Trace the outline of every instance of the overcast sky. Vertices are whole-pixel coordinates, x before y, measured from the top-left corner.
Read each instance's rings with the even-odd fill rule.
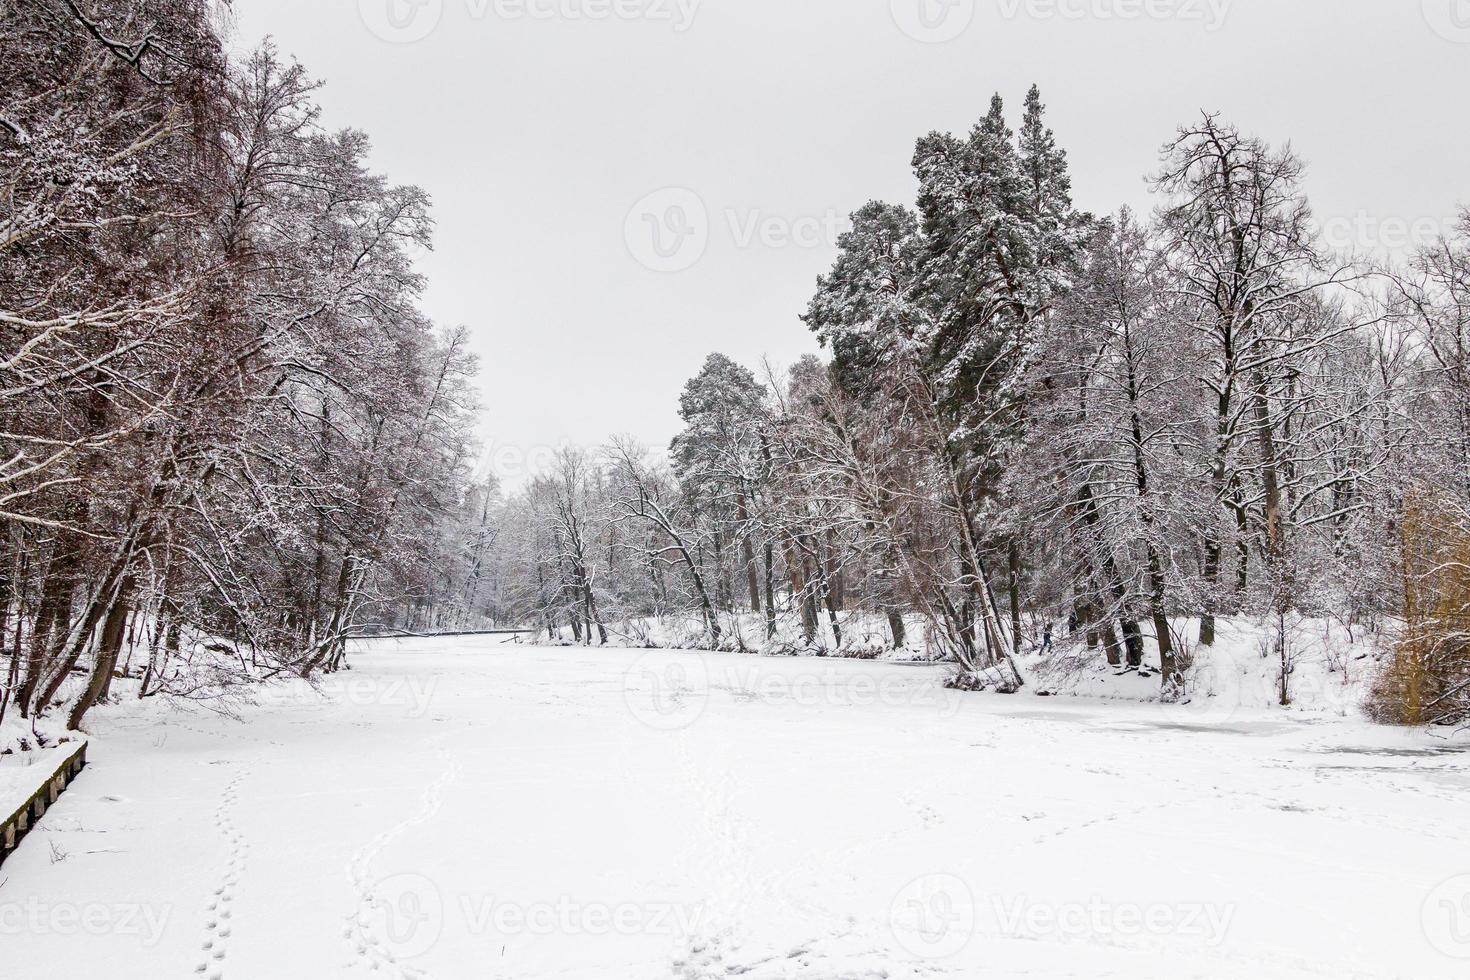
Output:
[[[1308,188],[1317,213],[1340,237],[1370,247],[1425,233],[1470,198],[1470,134],[1463,105],[1470,83],[1470,0],[240,0],[235,0],[238,45],[249,46],[268,33],[326,83],[327,125],[364,128],[376,142],[375,165],[396,180],[420,184],[432,194],[438,223],[436,250],[421,263],[431,283],[424,303],[436,320],[472,326],[483,363],[484,439],[498,451],[496,467],[514,481],[517,456],[565,441],[594,446],[618,432],[661,446],[677,431],[677,394],[712,350],[754,366],[765,356],[786,365],[815,346],[798,319],[846,214],[872,198],[911,202],[913,139],[930,130],[967,131],[999,89],[1015,112],[1031,82],[1040,83],[1054,130],[1071,155],[1077,204],[1092,211],[1153,207],[1144,180],[1175,126],[1208,107],[1273,142],[1290,139],[1309,163]]]

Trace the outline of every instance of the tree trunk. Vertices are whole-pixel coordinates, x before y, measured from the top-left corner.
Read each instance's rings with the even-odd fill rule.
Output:
[[[65,557],[72,553],[62,534],[53,545],[53,552],[42,578],[36,621],[31,634],[25,666],[17,701],[23,718],[30,718],[35,710],[37,692],[47,665],[55,631],[63,625],[72,605],[74,562]]]
[[[887,619],[892,639],[892,646],[894,650],[899,650],[904,648],[906,644],[906,629],[902,611],[891,607],[887,612]]]
[[[767,640],[774,640],[777,634],[777,627],[775,593],[774,546],[772,542],[768,540],[764,548],[764,582]]]
[[[804,641],[808,647],[815,646],[819,626],[816,606],[805,576],[804,562],[799,556],[798,551],[788,538],[785,547],[786,561],[793,599],[800,607]]]
[[[584,606],[589,624],[588,635],[588,645],[591,641],[591,624],[595,624],[599,638],[599,645],[608,646],[608,634],[606,628],[599,615],[594,592],[587,575],[584,570],[581,574]]]
[[[3,722],[12,698],[17,693],[20,676],[19,672],[22,661],[23,640],[25,624],[25,611],[24,592],[21,592],[16,603],[17,609],[16,621],[5,690],[0,696],[0,725]],[[17,579],[24,588],[25,576],[25,559],[21,555],[21,572]],[[3,636],[0,636],[0,644],[3,644]]]
[[[1223,544],[1218,512],[1205,528],[1204,553],[1202,576],[1207,594],[1204,598],[1206,606],[1201,615],[1200,645],[1211,646],[1216,642],[1216,612],[1221,596],[1221,577],[1223,561]],[[1230,430],[1230,416],[1232,408],[1231,377],[1233,359],[1227,342],[1226,360],[1217,403],[1216,440],[1211,477],[1216,507],[1228,506]]]
[[[107,612],[103,624],[101,638],[96,651],[92,674],[84,692],[74,705],[67,722],[67,728],[71,731],[78,730],[87,712],[104,698],[120,653],[128,612],[127,600],[131,589],[128,584],[123,583]]]
[[[1136,619],[1129,615],[1129,596],[1112,550],[1105,539],[1092,486],[1089,482],[1083,486],[1081,493],[1081,510],[1084,523],[1093,534],[1094,543],[1101,560],[1098,564],[1098,569],[1115,606],[1126,652],[1127,665],[1133,667],[1142,666],[1144,650],[1142,634]],[[1122,655],[1117,648],[1118,640],[1111,623],[1099,623],[1107,629],[1102,638],[1107,649],[1110,665],[1122,666]],[[1094,618],[1103,620],[1099,613]]]
[[[1284,614],[1289,604],[1291,590],[1285,566],[1285,535],[1282,491],[1273,420],[1266,394],[1264,380],[1258,377],[1254,386],[1254,403],[1262,465],[1262,476],[1265,494],[1266,518],[1266,560],[1271,581],[1273,609],[1279,614]]]
[[[1162,684],[1166,697],[1175,697],[1184,690],[1182,672],[1175,656],[1167,614],[1166,582],[1161,559],[1155,539],[1155,518],[1150,506],[1152,490],[1146,458],[1142,424],[1138,406],[1139,397],[1136,371],[1130,338],[1129,343],[1128,393],[1131,409],[1131,436],[1134,456],[1135,486],[1139,502],[1139,517],[1143,532],[1146,566],[1149,584],[1149,609],[1160,657]]]
[[[759,613],[762,609],[759,572],[750,535],[750,525],[747,501],[743,492],[737,496],[737,518],[740,530],[742,558],[745,566],[748,597],[751,611]]]
[[[1018,540],[1013,535],[1008,544],[1008,571],[1010,611],[1012,630],[1012,649],[1015,656],[1022,655],[1022,641],[1021,552]]]

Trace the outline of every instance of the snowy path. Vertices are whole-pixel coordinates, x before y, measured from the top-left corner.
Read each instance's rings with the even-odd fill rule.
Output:
[[[332,977],[845,980],[872,978],[1451,978],[1469,973],[1470,887],[1470,756],[1426,735],[1282,716],[1191,714],[1188,708],[946,694],[932,668],[663,653],[527,649],[463,640],[431,653],[367,653],[327,700],[286,691],[245,712],[251,724],[151,705],[97,713],[92,765],[0,874],[0,979],[190,977],[303,980]]]

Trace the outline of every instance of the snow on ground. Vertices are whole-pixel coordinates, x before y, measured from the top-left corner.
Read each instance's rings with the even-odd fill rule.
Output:
[[[68,743],[0,757],[0,821],[4,821],[22,807],[76,746]]]
[[[649,651],[525,648],[483,640],[381,645],[318,694],[301,686],[277,688],[241,721],[148,702],[96,713],[90,766],[0,874],[0,978],[185,977],[316,979],[331,977],[844,980],[871,978],[1464,978],[1469,967],[1470,861],[1464,840],[1470,773],[1466,742],[1369,725],[1358,719],[1234,707],[1225,718],[1204,703],[1180,706],[945,692],[942,667]]]
[[[1281,677],[1285,670],[1290,714],[1363,718],[1366,700],[1391,650],[1392,634],[1374,634],[1326,620],[1291,617],[1285,624],[1244,619],[1220,619],[1216,644],[1201,648],[1193,641],[1198,634],[1198,620],[1175,620],[1172,627],[1181,656],[1193,664],[1185,675],[1190,716],[1199,722],[1226,722],[1239,710],[1281,708]],[[1107,700],[1160,701],[1159,655],[1149,629],[1143,672],[1109,668],[1101,651],[1061,644],[1054,655],[1042,657],[1033,652],[1022,658],[1021,667],[1034,689],[1054,694],[1083,696]],[[1284,659],[1280,648],[1284,633],[1286,650]]]
[[[1177,655],[1192,666],[1186,671],[1187,700],[1208,705],[1213,718],[1224,720],[1238,709],[1281,707],[1283,670],[1290,710],[1299,713],[1361,717],[1365,700],[1394,646],[1394,624],[1385,624],[1380,632],[1292,614],[1283,619],[1220,618],[1216,643],[1210,647],[1198,646],[1199,621],[1180,617],[1170,623]],[[931,662],[945,659],[930,643],[923,616],[906,616],[906,644],[893,650],[886,617],[861,611],[842,612],[840,641],[824,615],[813,647],[802,640],[799,620],[789,615],[778,617],[775,640],[766,640],[766,620],[757,612],[721,616],[722,650],[824,658],[835,656],[903,662]],[[1101,649],[1088,649],[1081,639],[1065,637],[1063,624],[1055,624],[1056,642],[1052,650],[1040,650],[1043,623],[1029,623],[1018,664],[1034,692],[1128,701],[1161,701],[1160,662],[1151,623],[1141,623],[1145,642],[1144,670],[1111,669]],[[618,622],[608,626],[610,644],[643,648],[692,649],[703,645],[705,626],[700,618],[689,614]],[[559,634],[563,645],[578,645],[567,627]]]

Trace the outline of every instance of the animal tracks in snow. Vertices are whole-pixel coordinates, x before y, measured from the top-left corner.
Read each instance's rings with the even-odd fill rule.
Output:
[[[195,967],[195,974],[212,980],[223,980],[227,953],[233,929],[233,915],[236,892],[248,864],[249,843],[236,824],[234,815],[239,803],[240,785],[251,775],[249,766],[239,771],[226,785],[215,812],[215,826],[228,844],[228,858],[224,872],[205,903],[205,937],[201,945],[202,958]]]
[[[437,886],[424,876],[404,874],[376,880],[371,870],[377,857],[398,838],[432,820],[442,808],[444,791],[462,772],[462,764],[446,748],[439,749],[446,762],[442,774],[424,790],[418,812],[374,838],[351,858],[347,873],[357,897],[357,909],[348,916],[343,935],[352,952],[352,965],[404,980],[420,980],[428,974],[406,962],[426,953],[438,942],[444,926],[444,904]]]
[[[687,937],[672,964],[674,980],[900,980],[929,976],[938,971],[934,965],[889,963],[882,924],[875,915],[860,921],[857,917],[797,901],[791,882],[800,872],[816,876],[831,854],[814,855],[797,869],[766,877],[757,872],[753,853],[758,846],[751,817],[737,806],[740,798],[751,790],[736,775],[738,767],[727,761],[698,756],[690,739],[680,737],[679,767],[693,798],[696,834],[684,851],[682,862],[685,877],[698,884],[708,899],[702,907],[695,934]],[[751,922],[767,913],[773,903],[781,909],[785,924],[796,927],[778,939]],[[943,821],[916,793],[904,802],[924,827]]]

